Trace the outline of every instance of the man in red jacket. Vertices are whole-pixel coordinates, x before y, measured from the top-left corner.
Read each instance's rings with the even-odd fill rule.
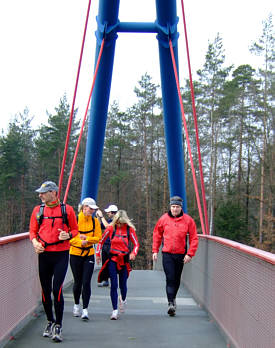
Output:
[[[182,207],[183,199],[177,195],[170,198],[170,210],[162,216],[157,222],[153,232],[153,245],[152,249],[153,255],[153,260],[156,261],[158,256],[159,249],[162,243],[162,259],[163,267],[166,277],[166,291],[168,302],[168,313],[170,316],[174,316],[176,312],[176,297],[180,284],[181,276],[184,264],[190,262],[192,258],[195,254],[198,247],[198,239],[195,222],[191,217],[183,212]],[[187,235],[189,233],[189,246],[188,251],[186,243]]]
[[[48,322],[43,333],[43,337],[50,337],[57,342],[62,342],[62,323],[64,307],[64,301],[62,292],[62,288],[68,266],[70,245],[69,240],[78,234],[78,229],[76,217],[73,208],[68,205],[61,204],[57,196],[58,189],[57,185],[51,181],[46,181],[36,190],[39,194],[42,204],[35,207],[30,218],[30,237],[35,251],[38,255],[38,262],[39,276],[42,289],[42,301]],[[51,293],[53,292],[55,313],[55,320],[53,313]]]

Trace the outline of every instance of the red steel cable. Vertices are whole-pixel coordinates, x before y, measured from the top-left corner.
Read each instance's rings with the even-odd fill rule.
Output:
[[[188,64],[189,73],[189,77],[191,94],[192,105],[194,121],[196,133],[197,151],[198,151],[199,165],[200,176],[201,186],[202,196],[204,211],[205,222],[206,230],[206,234],[209,235],[209,229],[208,218],[206,201],[205,194],[204,180],[203,173],[202,162],[200,148],[200,144],[198,132],[198,128],[195,101],[193,83],[192,79],[191,66],[190,60],[189,49],[187,33],[185,16],[183,0],[181,0],[183,16],[184,29],[185,35],[186,48]]]
[[[93,91],[96,78],[100,62],[105,41],[103,37],[100,50],[98,57],[95,71],[92,85],[88,101],[85,113],[83,120],[82,125],[77,144],[76,149],[73,160],[69,177],[68,182],[66,189],[64,198],[63,202],[66,203],[70,186],[74,169],[77,156],[84,128],[85,122],[86,122],[87,114],[89,107],[92,94]]]
[[[72,123],[74,112],[74,108],[76,97],[80,72],[81,65],[83,54],[84,46],[86,35],[88,23],[90,8],[91,4],[91,0],[89,0],[86,18],[84,31],[83,36],[81,49],[79,61],[77,74],[75,86],[73,99],[70,116],[65,145],[62,163],[62,166],[60,174],[59,182],[59,186],[58,197],[60,198],[61,194],[63,179],[66,160],[68,149],[69,142],[71,131]]]
[[[174,72],[177,88],[181,111],[182,115],[182,118],[184,125],[188,150],[191,166],[193,178],[193,180],[196,196],[199,213],[202,230],[203,234],[205,234],[204,222],[203,219],[200,200],[195,173],[195,172],[192,155],[188,131],[185,116],[183,104],[181,96],[177,69],[171,39],[169,39],[169,44],[172,61],[174,70]]]

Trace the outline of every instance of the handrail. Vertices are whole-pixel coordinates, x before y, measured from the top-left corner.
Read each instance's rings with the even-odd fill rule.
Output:
[[[29,238],[29,232],[24,232],[26,233],[23,233],[12,235],[1,237],[0,238],[0,245],[4,245],[9,243],[14,242],[25,239]]]
[[[220,237],[215,236],[203,235],[200,234],[199,237],[214,241],[221,244],[228,246],[232,248],[243,252],[249,255],[256,257],[269,263],[275,265],[275,254],[259,249],[250,246],[237,242]]]

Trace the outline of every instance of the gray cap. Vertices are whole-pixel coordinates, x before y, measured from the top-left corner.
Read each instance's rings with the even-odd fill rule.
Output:
[[[50,181],[45,181],[41,186],[41,187],[35,190],[36,192],[41,193],[45,193],[50,191],[54,191],[58,192],[58,188],[56,184],[54,182]]]
[[[170,198],[170,205],[178,205],[182,207],[183,203],[183,199],[179,196],[174,196]]]

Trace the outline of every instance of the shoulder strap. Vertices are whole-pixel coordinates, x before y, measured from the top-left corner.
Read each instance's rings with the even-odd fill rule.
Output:
[[[66,224],[69,228],[68,216],[66,210],[66,204],[62,203],[60,203],[63,224]],[[43,202],[40,206],[39,211],[36,217],[39,227],[42,223],[44,218],[44,211],[45,205]],[[93,222],[94,224],[94,219]]]
[[[127,232],[128,244],[130,240],[130,227],[131,226],[127,225]],[[111,237],[111,241],[113,239],[116,233],[117,228],[115,225],[115,229],[114,227],[112,235]]]
[[[43,214],[45,205],[43,202],[40,206],[39,211],[36,217],[37,221],[39,226],[42,224],[44,216]]]
[[[116,233],[117,228],[116,225],[113,229],[112,236],[111,235],[111,240],[114,238]]]
[[[63,224],[67,225],[67,227],[69,227],[68,216],[66,210],[66,203],[65,205],[62,201],[62,203],[60,203],[62,216]]]

